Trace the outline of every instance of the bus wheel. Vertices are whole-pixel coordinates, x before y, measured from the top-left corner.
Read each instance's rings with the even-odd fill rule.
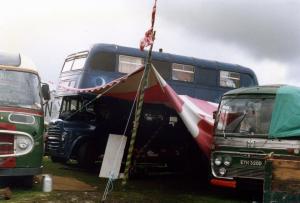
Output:
[[[63,164],[67,162],[67,160],[66,159],[61,157],[51,156],[51,158],[52,162],[57,163],[63,163]]]
[[[92,142],[84,142],[79,148],[78,153],[77,160],[80,167],[83,168],[90,169],[95,167],[95,162],[98,156],[96,151],[95,144]]]

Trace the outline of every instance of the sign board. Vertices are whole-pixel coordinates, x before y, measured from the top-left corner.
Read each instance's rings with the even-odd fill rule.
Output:
[[[100,172],[99,177],[117,179],[119,176],[120,169],[123,156],[125,147],[126,145],[127,137],[122,135],[109,134],[109,138],[106,147],[105,153]]]

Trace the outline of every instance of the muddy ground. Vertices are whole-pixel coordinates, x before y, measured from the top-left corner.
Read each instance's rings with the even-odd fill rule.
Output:
[[[194,203],[237,202],[249,202],[262,200],[260,192],[238,191],[212,187],[204,181],[185,175],[181,174],[179,175],[149,176],[145,177],[141,177],[129,180],[128,184],[124,188],[119,181],[114,182],[113,187],[107,198],[106,203],[138,203],[142,202],[149,203]],[[44,173],[53,175],[54,188],[53,192],[47,193],[42,193],[41,177],[37,178],[34,187],[30,189],[15,185],[11,185],[11,189],[13,193],[11,200],[0,200],[0,202],[15,203],[61,203],[65,202],[80,203],[97,203],[101,202],[103,192],[106,186],[107,180],[98,178],[98,171],[86,171],[78,168],[76,164],[71,163],[64,165],[53,163],[46,157],[44,160]]]

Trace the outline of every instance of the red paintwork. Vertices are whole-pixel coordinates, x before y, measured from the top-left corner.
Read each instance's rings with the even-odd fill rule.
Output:
[[[230,188],[236,188],[236,184],[237,185],[236,181],[232,180],[227,180],[215,179],[211,179],[210,184],[216,186]]]
[[[8,157],[10,158],[5,158],[1,161],[0,162],[0,168],[15,168],[16,166],[16,158],[14,157]]]
[[[12,168],[16,167],[16,158],[14,157],[8,157],[10,158],[5,158],[0,161],[0,168]],[[0,146],[0,151],[1,155],[8,154],[13,154],[14,152],[14,145],[9,145],[11,146]],[[0,142],[5,142],[14,143],[14,136],[10,134],[0,134]],[[11,130],[15,131],[16,130],[16,126],[12,124],[8,123],[0,122],[0,129],[3,130]]]

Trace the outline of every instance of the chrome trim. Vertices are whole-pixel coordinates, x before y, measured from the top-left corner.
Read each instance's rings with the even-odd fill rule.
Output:
[[[218,150],[211,153],[224,153],[225,156],[225,154],[229,154],[244,155],[251,155],[262,156],[266,156],[270,154],[263,153],[251,152],[247,152],[241,151],[243,152],[231,151]],[[275,155],[274,153],[273,155]]]
[[[33,115],[20,113],[11,113],[10,115],[9,113],[8,120],[11,124],[12,123],[20,124],[31,125],[35,123],[35,117]],[[20,122],[15,121],[11,120],[11,116],[13,115],[18,115],[32,117],[33,118],[33,122],[30,123]]]
[[[14,145],[12,143],[8,142],[0,142],[0,146],[9,145]]]
[[[5,130],[0,130],[0,133],[7,134],[15,135],[14,138],[14,152],[13,154],[9,154],[1,155],[0,153],[0,158],[15,157],[17,157],[25,155],[29,153],[33,150],[34,146],[34,141],[33,137],[29,134],[24,132],[17,131]],[[28,149],[22,151],[25,151],[21,153],[17,153],[17,148],[16,150],[17,145],[17,141],[16,136],[19,136],[17,135],[25,136],[29,138],[32,144],[30,145]]]
[[[233,180],[235,178],[231,177],[218,176],[214,170],[213,156],[211,156],[211,169],[212,175],[216,178],[225,179],[229,180]]]
[[[252,148],[273,149],[282,149],[293,148],[300,149],[300,140],[284,140],[276,139],[258,138],[244,137],[246,138],[229,137],[223,138],[225,137],[215,137],[215,142],[214,140],[215,145],[216,145],[220,147],[228,146],[233,147],[248,148]]]
[[[261,154],[248,152],[244,152],[228,151],[213,151],[211,154],[211,169],[213,176],[217,178],[224,179],[232,180],[236,178],[247,178],[260,180],[264,178],[257,177],[241,176],[234,177],[230,176],[231,177],[221,176],[217,175],[217,174],[214,170],[215,167],[219,167],[220,166],[215,166],[213,162],[213,158],[215,153],[219,155],[222,154],[223,156],[228,155],[237,155],[244,156],[253,155],[258,156],[263,158],[268,156],[268,154]],[[224,167],[228,170],[230,166],[228,167]],[[226,171],[230,174],[231,171]]]

